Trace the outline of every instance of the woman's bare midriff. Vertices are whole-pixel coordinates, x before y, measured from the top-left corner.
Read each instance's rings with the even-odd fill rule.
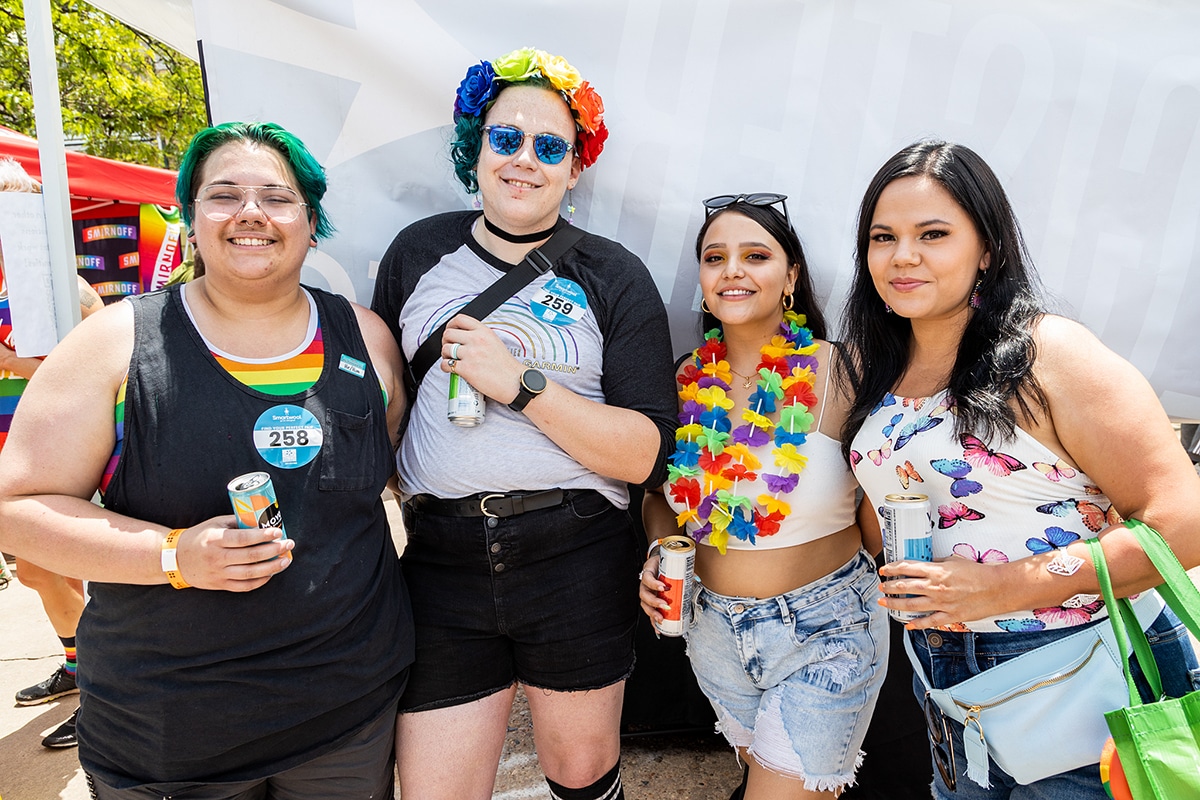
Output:
[[[696,572],[706,588],[719,594],[740,597],[768,598],[788,592],[824,577],[848,562],[861,547],[861,533],[855,524],[836,533],[810,542],[785,548],[764,550],[728,550],[723,556],[713,546],[701,545],[697,547]]]

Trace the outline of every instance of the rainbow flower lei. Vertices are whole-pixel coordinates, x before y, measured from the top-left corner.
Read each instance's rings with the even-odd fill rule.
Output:
[[[676,437],[677,445],[669,470],[668,488],[675,503],[686,507],[677,516],[677,524],[699,523],[691,535],[699,542],[705,537],[724,555],[729,536],[755,544],[756,537],[774,535],[792,508],[780,497],[795,489],[808,458],[796,449],[804,443],[815,419],[809,410],[817,403],[814,391],[817,363],[815,355],[817,348],[804,316],[787,310],[778,335],[761,348],[757,385],[740,417],[746,423],[733,430],[729,414],[735,402],[726,396],[733,376],[719,328],[705,333],[705,344],[694,352],[694,360],[677,379],[682,407]],[[779,473],[761,473],[770,493],[757,496],[757,508],[750,497],[736,494],[739,480],[755,481],[762,464],[749,448],[764,445],[773,436],[774,465]],[[778,424],[768,418],[780,401]]]
[[[491,62],[483,61],[469,68],[457,91],[454,107],[454,119],[456,123],[462,115],[482,117],[500,91],[509,85],[522,83],[535,76],[540,76],[549,81],[552,87],[561,93],[569,106],[577,126],[578,153],[584,168],[594,164],[608,136],[608,130],[604,122],[604,107],[601,97],[587,81],[582,80],[579,72],[564,59],[530,47],[525,47],[502,56]]]

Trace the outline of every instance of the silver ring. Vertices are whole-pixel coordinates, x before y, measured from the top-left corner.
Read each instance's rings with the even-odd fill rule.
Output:
[[[449,358],[453,360],[458,360],[458,350],[461,346],[461,343],[456,342],[452,344],[450,350]]]
[[[451,372],[454,372],[459,359],[452,358],[447,360],[448,367]]]

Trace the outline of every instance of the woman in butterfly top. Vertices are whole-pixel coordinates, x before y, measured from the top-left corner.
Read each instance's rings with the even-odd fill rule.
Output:
[[[642,555],[629,506],[628,482],[661,482],[674,440],[670,342],[665,309],[647,268],[616,242],[568,228],[559,211],[584,169],[594,164],[607,136],[599,94],[563,59],[530,47],[470,67],[457,93],[452,161],[467,191],[478,191],[483,210],[449,212],[417,222],[400,232],[382,259],[373,305],[390,326],[408,360],[448,320],[437,340],[442,361],[423,375],[398,458],[408,540],[401,562],[414,599],[418,655],[401,705],[397,751],[402,794],[422,798],[491,798],[517,683],[526,687],[539,763],[555,798],[623,798],[619,769],[619,726],[625,680],[634,666],[633,637],[638,615],[634,573]],[[558,234],[583,234],[556,262],[479,321],[460,309]],[[459,427],[446,420],[450,375],[455,372],[485,397],[485,420],[477,427]]]
[[[837,351],[824,340],[825,328],[799,239],[790,224],[782,194],[723,195],[705,201],[707,215],[696,244],[703,298],[705,342],[678,370],[680,425],[668,483],[663,491],[647,492],[642,514],[651,540],[685,532],[698,542],[693,624],[687,632],[689,656],[698,682],[715,709],[720,729],[749,764],[745,798],[830,798],[852,781],[863,756],[860,749],[884,676],[889,643],[886,616],[876,603],[878,580],[873,560],[864,552],[856,517],[856,485],[839,452],[838,435],[849,403],[832,374]],[[656,579],[657,553],[644,563],[640,595],[644,611],[658,624],[668,606],[665,584]]]
[[[880,169],[867,189],[859,214],[855,279],[845,311],[846,342],[865,369],[845,429],[843,450],[867,496],[868,508],[878,508],[887,494],[907,491],[929,495],[935,522],[932,563],[901,561],[883,567],[889,609],[929,614],[907,625],[917,658],[914,662],[940,689],[1091,623],[1103,614],[1097,579],[1083,539],[1100,536],[1119,597],[1157,585],[1160,578],[1119,518],[1137,517],[1161,532],[1188,568],[1200,562],[1200,482],[1148,382],[1079,324],[1043,312],[1035,294],[1035,277],[1012,209],[994,173],[976,153],[961,145],[926,140],[901,150]],[[967,779],[961,726],[949,720],[957,757],[955,777],[935,747],[935,794],[945,798],[1007,798],[1016,783],[992,762],[989,790]],[[1192,688],[1185,669],[1196,665],[1185,635],[1168,609],[1153,622],[1165,664],[1179,664],[1163,682],[1176,695]],[[1094,763],[1035,782],[1045,797],[1105,797]],[[864,514],[864,534],[879,548],[878,516]]]

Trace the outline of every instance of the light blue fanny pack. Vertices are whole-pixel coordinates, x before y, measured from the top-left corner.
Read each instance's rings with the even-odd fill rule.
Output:
[[[945,689],[934,689],[916,656],[909,634],[904,637],[905,647],[915,672],[931,698],[946,716],[964,725],[964,747],[968,765],[967,778],[989,789],[989,758],[1021,785],[1100,761],[1101,751],[1109,734],[1103,713],[1125,706],[1129,699],[1122,661],[1111,624],[1093,625],[1028,652]],[[1133,604],[1140,623],[1148,629],[1165,605],[1155,591],[1146,591]]]

